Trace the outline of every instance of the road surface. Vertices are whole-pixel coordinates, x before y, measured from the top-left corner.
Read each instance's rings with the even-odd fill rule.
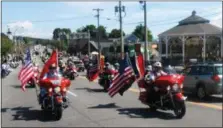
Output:
[[[182,119],[174,119],[171,111],[165,111],[151,112],[148,106],[143,105],[138,99],[138,90],[136,85],[123,94],[124,96],[117,95],[113,98],[110,98],[107,93],[103,92],[100,86],[95,82],[89,82],[82,76],[73,81],[70,89],[70,93],[68,93],[71,103],[69,108],[65,109],[61,120],[57,121],[53,121],[48,118],[44,117],[40,107],[37,101],[36,93],[34,88],[29,88],[24,92],[20,89],[21,85],[17,78],[20,68],[15,69],[8,77],[2,80],[2,126],[5,127],[190,127],[194,126],[205,127],[222,127],[222,102],[221,98],[213,98],[205,103],[200,103],[200,102],[191,100],[186,102],[187,111],[185,117]]]

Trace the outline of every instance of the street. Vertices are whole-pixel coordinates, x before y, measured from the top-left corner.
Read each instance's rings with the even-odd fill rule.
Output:
[[[64,111],[62,119],[58,121],[53,121],[43,116],[40,105],[38,104],[36,94],[35,88],[28,88],[24,93],[21,89],[20,81],[17,78],[21,65],[7,77],[2,80],[2,126],[5,127],[72,127],[190,127],[194,126],[205,127],[222,127],[222,102],[221,98],[213,98],[205,103],[200,103],[189,99],[186,104],[187,109],[185,117],[178,120],[173,118],[172,111],[166,111],[150,112],[149,107],[142,104],[138,99],[139,92],[135,83],[128,91],[124,93],[124,96],[117,95],[113,98],[110,98],[108,94],[102,91],[102,88],[95,82],[90,82],[84,77],[84,73],[81,73],[77,79],[73,81],[69,91],[68,96],[71,102],[70,106],[66,109]]]

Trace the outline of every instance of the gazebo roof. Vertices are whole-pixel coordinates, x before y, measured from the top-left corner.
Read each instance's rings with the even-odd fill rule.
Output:
[[[222,29],[218,27],[208,23],[210,22],[210,21],[201,17],[197,16],[195,11],[193,11],[191,16],[190,16],[183,20],[178,23],[180,24],[160,34],[159,33],[159,37],[166,36],[172,36],[189,35],[199,35],[203,34],[212,35],[220,35],[222,33]]]

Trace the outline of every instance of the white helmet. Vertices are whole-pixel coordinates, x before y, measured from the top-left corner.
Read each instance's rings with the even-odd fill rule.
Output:
[[[162,64],[160,62],[156,62],[152,65],[155,67],[157,67],[162,68]]]

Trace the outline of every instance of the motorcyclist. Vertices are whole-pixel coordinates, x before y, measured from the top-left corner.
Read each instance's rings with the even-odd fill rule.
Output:
[[[72,57],[69,57],[67,61],[67,64],[69,64],[69,62],[72,62]]]
[[[45,79],[50,78],[48,79],[53,78],[59,78],[60,77],[59,74],[58,75],[56,68],[57,70],[56,64],[53,64],[49,66],[49,72],[46,73],[42,79]],[[43,98],[47,92],[46,89],[47,88],[45,88],[40,85],[40,89],[39,100],[40,105],[42,102]]]
[[[40,73],[39,66],[37,63],[32,64],[34,65],[34,71],[38,72],[39,73]]]
[[[120,63],[115,63],[114,66],[116,70],[119,70],[120,65],[118,64]]]
[[[59,70],[61,74],[63,74],[66,68],[65,63],[61,60],[60,59],[58,64],[59,66]]]
[[[153,70],[154,68],[153,73],[153,74],[155,77],[164,76],[162,75],[167,75],[167,73],[166,73],[162,70],[162,66],[161,62],[155,62],[153,65]]]

